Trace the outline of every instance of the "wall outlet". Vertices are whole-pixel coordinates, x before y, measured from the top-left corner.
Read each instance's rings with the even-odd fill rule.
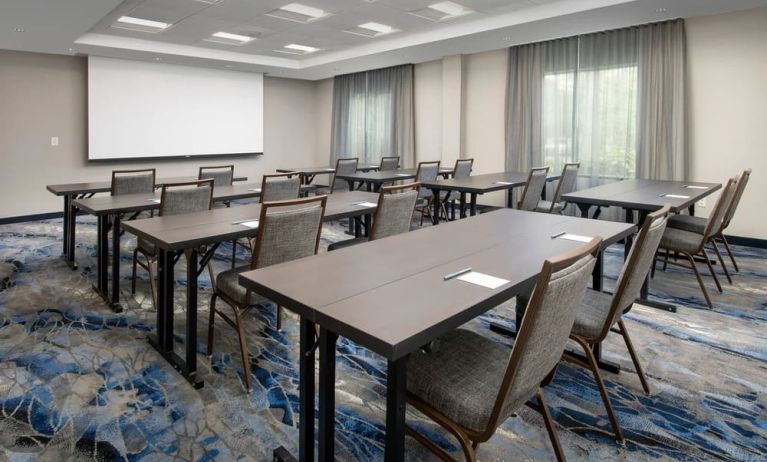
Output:
[[[51,146],[55,146],[53,147],[59,146],[59,137],[55,136],[53,137],[51,137]]]
[[[707,206],[706,203],[706,199],[702,199],[698,201],[697,204],[698,207],[705,208]]]

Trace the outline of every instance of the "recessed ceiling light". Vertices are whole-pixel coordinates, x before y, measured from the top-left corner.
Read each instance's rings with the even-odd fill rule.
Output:
[[[153,33],[160,32],[169,28],[172,24],[168,23],[127,16],[121,16],[112,26],[112,27],[139,31]]]
[[[14,30],[14,32],[21,33],[25,32],[25,29],[22,27],[16,27],[12,30]]]
[[[285,45],[283,49],[273,50],[276,52],[291,54],[299,55],[303,55],[312,53],[316,52],[320,50],[319,48],[303,45],[297,44],[288,44],[290,45]]]
[[[432,4],[425,8],[410,12],[410,14],[432,21],[442,21],[451,19],[469,14],[473,12],[473,10],[451,1],[444,1]]]
[[[267,16],[302,23],[308,23],[320,19],[329,15],[330,14],[321,9],[308,6],[298,3],[292,3],[266,13]]]
[[[237,34],[225,32],[218,32],[214,34],[209,38],[205,40],[220,43],[234,45],[243,45],[255,40],[255,37],[250,35]]]
[[[352,34],[359,35],[367,37],[375,37],[388,34],[397,31],[397,29],[387,25],[374,22],[369,22],[346,30],[344,31]]]
[[[667,9],[663,7],[659,7],[658,9],[657,7],[655,11],[658,13],[663,13],[667,11]]]

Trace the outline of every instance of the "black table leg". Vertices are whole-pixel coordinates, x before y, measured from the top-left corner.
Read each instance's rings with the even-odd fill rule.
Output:
[[[507,208],[514,208],[513,197],[513,188],[509,188],[508,190],[507,188]]]
[[[120,263],[121,219],[119,214],[116,214],[112,216],[112,285],[109,303],[113,311],[117,313],[123,312],[119,301],[120,293]]]
[[[470,196],[470,213],[471,217],[476,215],[476,210],[477,194],[475,193],[471,193]]]
[[[109,226],[108,221],[108,216],[104,215],[97,216],[97,258],[96,285],[94,288],[99,295],[103,298],[106,303],[109,303],[108,292],[108,258],[109,254],[108,241]]]
[[[460,196],[460,208],[459,215],[461,219],[466,218],[466,193],[461,191]]]
[[[363,217],[363,226],[364,236],[369,237],[371,228],[372,216],[371,214],[365,214]]]
[[[596,263],[592,275],[592,289],[596,291],[602,291],[603,287],[603,279],[604,257],[604,249],[598,253]]]
[[[406,400],[406,369],[408,356],[399,359],[388,361],[387,376],[387,399],[386,422],[385,451],[384,460],[387,462],[400,462],[404,460],[405,446]]]
[[[72,196],[68,195],[64,195],[63,198],[64,203],[63,214],[63,239],[62,256],[65,257],[68,255],[69,233],[69,210],[71,206]]]
[[[688,212],[690,216],[694,216],[695,214],[695,205],[693,202],[688,208]]]
[[[580,211],[582,219],[583,218],[589,218],[589,214],[590,206],[589,204],[585,204],[579,203],[577,205]]]
[[[338,335],[321,327],[319,343],[319,354],[320,370],[318,395],[319,399],[319,445],[318,458],[319,462],[329,462],[334,460],[335,428],[335,373],[336,361],[335,352]]]
[[[433,211],[432,220],[432,224],[435,225],[439,224],[439,217],[441,201],[440,200],[440,190],[437,188],[431,188],[432,194],[432,203]]]
[[[197,336],[198,280],[198,252],[195,247],[187,252],[187,305],[186,328],[185,363],[184,375],[193,386],[198,389],[203,387],[203,381],[197,379]]]
[[[629,253],[633,243],[633,234],[624,238],[624,260],[628,258]],[[634,224],[633,213],[634,211],[631,209],[625,208],[625,222],[630,224]]]
[[[74,258],[75,252],[75,235],[76,213],[76,209],[73,205],[73,201],[74,197],[71,195],[64,195],[63,226],[63,243],[62,256],[69,267],[74,270],[78,269]]]

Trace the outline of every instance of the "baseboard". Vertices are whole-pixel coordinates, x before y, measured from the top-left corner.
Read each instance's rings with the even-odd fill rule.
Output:
[[[737,236],[725,235],[726,239],[730,244],[743,246],[762,249],[767,249],[767,239],[762,239],[746,237]]]

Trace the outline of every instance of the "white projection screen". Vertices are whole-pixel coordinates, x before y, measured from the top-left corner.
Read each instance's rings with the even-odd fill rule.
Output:
[[[263,74],[251,73],[95,57],[89,57],[88,65],[89,160],[201,156],[263,153]]]

